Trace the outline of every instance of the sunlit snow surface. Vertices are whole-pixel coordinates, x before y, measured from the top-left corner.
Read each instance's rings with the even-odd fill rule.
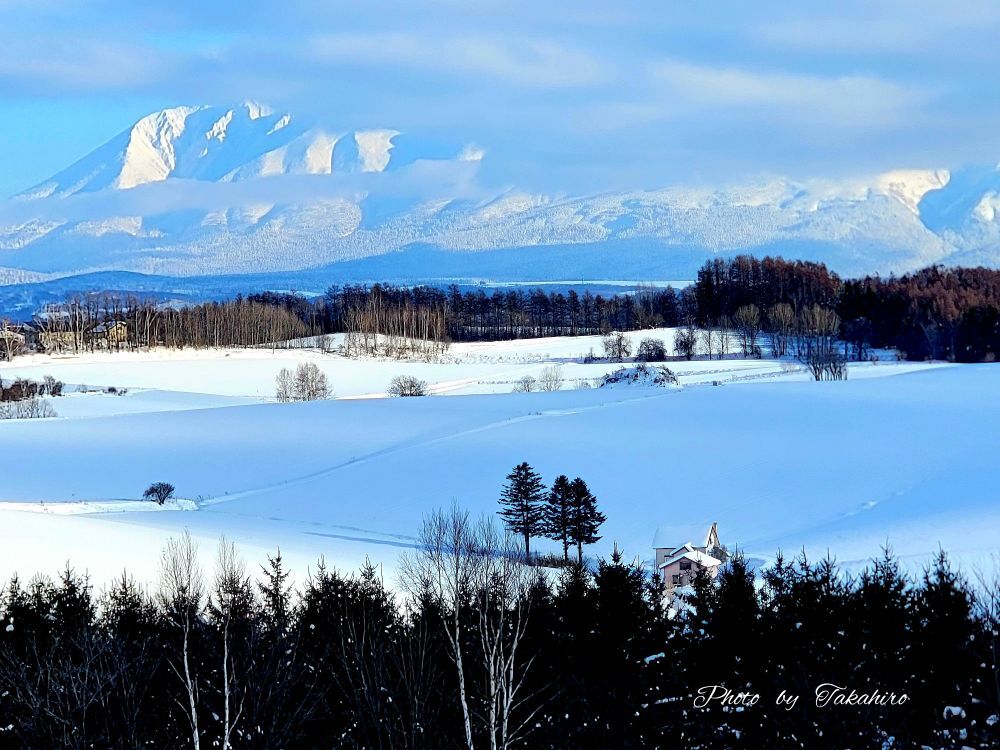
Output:
[[[583,364],[578,359],[600,344],[597,337],[454,346],[443,364],[348,359],[317,351],[181,352],[23,360],[0,367],[0,377],[51,374],[74,385],[127,387],[127,394],[73,393],[53,401],[60,419],[0,423],[0,451],[4,464],[0,501],[19,504],[0,509],[0,574],[54,571],[68,560],[104,582],[125,568],[150,581],[163,539],[189,527],[209,557],[220,533],[229,536],[253,562],[279,547],[301,576],[322,555],[330,564],[354,568],[367,557],[385,565],[388,579],[427,510],[457,502],[477,513],[493,513],[502,479],[514,464],[527,459],[549,482],[560,472],[585,477],[609,518],[594,555],[607,555],[613,544],[647,561],[655,527],[717,520],[724,543],[762,558],[806,548],[813,557],[830,552],[849,564],[877,554],[887,541],[915,571],[942,545],[965,565],[992,571],[1000,521],[996,427],[1000,420],[1000,367],[882,363],[853,366],[849,382],[812,383],[794,363],[731,360],[670,363],[684,388],[569,389],[618,367],[606,362]],[[338,399],[301,405],[268,403],[277,370],[303,360],[315,361],[327,372]],[[131,504],[152,481],[175,483],[178,497],[196,502],[198,509],[135,513]],[[512,394],[513,383],[559,361],[567,382],[560,393]],[[390,378],[405,371],[430,381],[435,396],[419,399],[380,399]]]

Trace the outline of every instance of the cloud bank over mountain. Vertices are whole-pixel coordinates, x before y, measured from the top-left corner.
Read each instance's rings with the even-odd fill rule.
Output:
[[[595,260],[608,264],[603,278],[617,278],[627,267],[630,279],[685,278],[708,256],[741,252],[768,253],[825,261],[843,274],[902,272],[935,263],[1000,263],[1000,174],[995,167],[960,170],[900,170],[859,178],[796,180],[775,176],[710,188],[681,186],[594,194],[551,194],[485,187],[479,169],[492,157],[477,145],[460,141],[444,145],[390,128],[346,131],[301,124],[295,116],[251,101],[229,106],[179,106],[152,113],[78,161],[0,206],[0,265],[8,282],[102,271],[128,271],[175,276],[276,272],[325,267],[383,257],[381,275],[406,253],[412,277],[412,251],[434,251],[416,273],[419,278],[523,276],[527,267],[538,279],[593,278]],[[514,252],[509,270],[496,262],[503,250]]]
[[[144,113],[174,102],[230,102],[253,96],[295,113],[300,123],[335,123],[346,131],[391,127],[404,133],[437,133],[448,141],[470,139],[488,146],[491,158],[482,166],[485,181],[546,193],[647,189],[666,184],[716,185],[767,172],[799,178],[880,173],[904,165],[921,168],[990,162],[1000,150],[1000,81],[986,73],[1000,66],[1000,6],[987,0],[877,0],[819,4],[758,3],[666,4],[653,0],[532,2],[512,0],[478,2],[386,0],[377,5],[290,0],[283,3],[137,3],[120,0],[68,0],[57,2],[0,2],[0,194],[12,194],[40,181]]]

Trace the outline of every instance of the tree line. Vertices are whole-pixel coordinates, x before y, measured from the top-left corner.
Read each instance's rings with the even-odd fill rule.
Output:
[[[762,356],[765,343],[774,356],[795,356],[808,364],[818,378],[839,377],[845,360],[868,360],[872,348],[896,348],[904,358],[916,360],[994,361],[1000,349],[1000,271],[983,268],[929,268],[908,275],[844,280],[821,263],[743,256],[707,260],[692,285],[682,289],[641,287],[633,293],[611,295],[541,290],[463,291],[457,285],[444,289],[425,287],[398,288],[384,285],[331,287],[325,296],[309,302],[291,295],[263,295],[259,299],[286,306],[306,324],[328,331],[365,331],[384,334],[403,325],[378,325],[353,322],[359,310],[378,307],[399,319],[418,311],[435,325],[423,324],[423,336],[435,342],[509,339],[548,336],[601,334],[658,327],[682,327],[677,350],[683,355],[729,356],[729,336],[735,337],[741,356]],[[422,330],[411,321],[406,330]]]
[[[358,339],[378,334],[390,340],[400,335],[410,338],[443,341],[503,340],[549,336],[596,334],[611,330],[632,330],[677,324],[682,318],[682,294],[671,288],[640,287],[635,293],[606,296],[589,292],[512,289],[487,292],[482,289],[462,291],[456,284],[444,289],[425,286],[399,287],[383,284],[332,286],[325,295],[310,301],[296,295],[269,293],[253,295],[248,299],[280,305],[291,311],[308,326],[314,326],[322,332],[353,332]],[[365,351],[378,345],[373,341],[356,343]]]
[[[872,348],[894,348],[910,360],[994,361],[1000,348],[1000,271],[981,268],[930,268],[907,275],[844,280],[820,263],[739,256],[707,261],[693,284],[683,289],[641,287],[634,292],[605,296],[587,291],[501,290],[391,286],[386,284],[334,286],[318,298],[267,292],[227,301],[181,306],[161,305],[149,299],[106,293],[73,295],[61,304],[48,306],[36,319],[37,332],[46,349],[81,351],[102,348],[116,351],[150,347],[235,347],[272,345],[285,340],[344,332],[347,354],[438,357],[452,341],[497,340],[548,336],[601,334],[666,326],[684,328],[676,347],[682,355],[728,356],[730,335],[735,336],[742,356],[762,356],[765,343],[775,356],[797,356],[825,376],[835,376],[844,359],[867,360]],[[19,337],[5,333],[3,353],[8,359],[18,353]]]
[[[844,280],[819,263],[739,256],[732,259],[713,259],[702,267],[693,286],[697,322],[702,326],[735,325],[751,333],[755,326],[740,321],[741,314],[760,317],[760,330],[777,338],[779,355],[797,334],[832,336],[844,342],[845,355],[861,360],[872,347],[897,349],[906,359],[921,360],[930,358],[965,362],[994,361],[1000,349],[1000,271],[986,268],[953,268],[933,267],[897,277],[867,276],[863,278]]]
[[[310,331],[306,324],[284,306],[242,297],[227,301],[178,306],[164,305],[153,299],[105,293],[71,295],[62,303],[48,305],[35,318],[29,330],[37,339],[37,345],[44,350],[54,352],[133,351],[159,346],[170,348],[219,348],[271,346],[280,341],[306,336]]]
[[[699,575],[683,602],[665,603],[657,580],[617,550],[592,568],[575,564],[556,570],[524,565],[518,541],[454,508],[427,517],[414,548],[403,557],[397,595],[370,563],[357,574],[338,573],[321,563],[304,580],[294,581],[278,553],[253,576],[229,543],[221,542],[213,571],[202,570],[196,545],[187,535],[166,544],[158,584],[148,591],[125,575],[99,595],[85,577],[68,568],[56,579],[11,580],[0,601],[0,746],[13,749],[120,748],[398,748],[416,750],[542,748],[731,748],[872,747],[995,748],[1000,742],[997,585],[971,584],[954,571],[943,553],[917,579],[904,574],[889,552],[858,575],[849,575],[830,560],[779,559],[758,578],[736,553],[715,580]],[[859,695],[906,694],[904,703],[816,706],[815,690],[826,683]],[[721,700],[695,703],[713,685],[760,700],[740,709]],[[802,698],[792,707],[775,703],[782,691]]]

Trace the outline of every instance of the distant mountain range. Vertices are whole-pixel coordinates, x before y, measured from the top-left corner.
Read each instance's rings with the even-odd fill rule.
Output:
[[[0,284],[17,285],[88,273],[124,271],[169,277],[321,270],[329,279],[463,280],[687,279],[707,256],[745,252],[822,260],[843,274],[902,272],[934,263],[1000,265],[1000,171],[995,167],[951,171],[901,170],[864,179],[794,181],[778,177],[717,189],[672,187],[660,190],[581,196],[550,196],[511,191],[488,196],[466,189],[484,152],[468,146],[434,147],[391,129],[339,132],[300,125],[292,116],[248,101],[236,106],[177,107],[153,113],[66,169],[0,206]],[[444,187],[422,190],[444,175]]]

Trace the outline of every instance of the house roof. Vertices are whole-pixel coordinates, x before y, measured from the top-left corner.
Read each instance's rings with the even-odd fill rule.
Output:
[[[688,542],[693,546],[707,546],[713,524],[712,520],[693,524],[659,526],[655,533],[652,546],[657,549],[678,549]]]
[[[662,569],[682,559],[687,559],[697,563],[703,567],[715,567],[721,565],[722,561],[712,556],[700,551],[694,550],[690,544],[687,544],[665,559],[659,566]]]
[[[118,321],[117,320],[103,323],[96,325],[93,329],[94,332],[101,333],[111,330],[117,327],[126,325],[124,321]]]

